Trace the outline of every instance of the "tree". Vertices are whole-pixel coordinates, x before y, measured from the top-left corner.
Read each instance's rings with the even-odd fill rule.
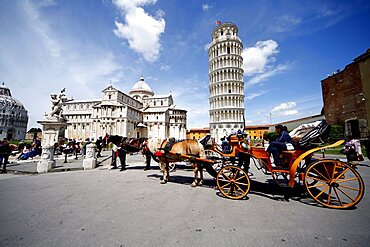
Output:
[[[34,133],[41,132],[43,131],[39,128],[32,128],[27,132],[30,133]]]

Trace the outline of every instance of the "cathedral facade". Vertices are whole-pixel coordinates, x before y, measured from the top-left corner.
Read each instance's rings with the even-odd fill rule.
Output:
[[[224,23],[217,26],[212,32],[212,41],[209,47],[208,53],[209,61],[209,89],[210,95],[209,99],[210,111],[210,135],[217,140],[224,136],[226,136],[237,130],[243,130],[245,125],[244,116],[244,95],[243,68],[242,70],[243,60],[242,55],[243,45],[238,35],[238,29],[236,25],[232,23]]]
[[[75,100],[66,102],[63,111],[63,115],[67,119],[68,125],[65,134],[65,138],[84,139],[88,138],[96,140],[98,137],[103,136],[107,133],[111,135],[117,135],[134,138],[143,137],[151,137],[161,139],[172,137],[179,139],[185,139],[186,133],[187,111],[176,107],[173,100],[172,95],[156,95],[145,81],[143,77],[134,85],[128,94],[121,91],[110,85],[102,91],[102,98],[94,100]]]

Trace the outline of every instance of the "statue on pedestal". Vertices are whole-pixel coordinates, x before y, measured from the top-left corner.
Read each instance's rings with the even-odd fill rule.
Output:
[[[71,101],[69,100],[68,100],[65,94],[65,88],[63,88],[59,94],[60,95],[55,94],[51,94],[50,96],[51,98],[50,100],[52,104],[52,108],[50,113],[46,116],[48,116],[48,118],[56,119],[60,121],[65,121],[65,119],[63,115],[62,116],[63,111],[62,107],[64,106],[65,102]]]

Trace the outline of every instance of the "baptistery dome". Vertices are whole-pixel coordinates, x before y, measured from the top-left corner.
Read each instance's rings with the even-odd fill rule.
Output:
[[[152,90],[148,84],[144,81],[144,77],[142,75],[137,83],[136,82],[129,93],[129,95],[135,99],[141,101],[141,103],[143,99],[154,95],[153,91]]]
[[[14,98],[12,96],[10,89],[4,85],[4,82],[0,87],[0,140],[6,138],[10,140],[14,139],[15,140],[22,140],[25,138],[28,120],[28,116],[27,111],[21,102]]]

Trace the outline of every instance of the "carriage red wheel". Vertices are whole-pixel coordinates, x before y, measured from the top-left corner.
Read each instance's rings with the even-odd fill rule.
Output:
[[[218,173],[216,180],[217,186],[220,192],[226,197],[232,199],[240,199],[244,197],[248,194],[250,187],[250,180],[247,172],[240,168],[236,166],[224,166]]]
[[[354,206],[362,199],[364,192],[364,183],[359,173],[349,165],[343,162],[335,160],[320,160],[310,165],[306,170],[304,183],[308,192],[314,200],[323,205],[330,208],[348,208]]]

